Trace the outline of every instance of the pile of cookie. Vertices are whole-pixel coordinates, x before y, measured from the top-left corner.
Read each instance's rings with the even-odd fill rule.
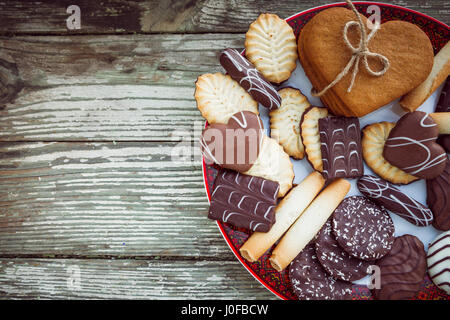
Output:
[[[347,93],[348,76],[321,97],[324,107],[313,106],[299,89],[282,85],[290,78],[298,59],[314,88],[320,90],[337,75],[351,55],[341,43],[343,26],[356,17],[346,8],[329,8],[314,16],[302,30],[298,39],[286,21],[273,14],[262,14],[250,26],[245,39],[245,56],[230,48],[223,50],[219,60],[226,72],[198,76],[195,93],[196,105],[209,124],[202,133],[200,146],[206,162],[219,168],[210,199],[209,218],[248,230],[251,234],[240,248],[241,256],[253,263],[270,250],[270,265],[280,272],[288,268],[292,287],[300,299],[351,299],[353,282],[367,276],[376,265],[381,271],[381,286],[371,290],[375,299],[411,299],[419,290],[427,271],[435,284],[450,294],[450,231],[450,163],[448,159],[450,130],[450,60],[450,45],[445,46],[435,57],[429,39],[417,26],[401,21],[383,24],[374,39],[373,50],[378,50],[391,61],[389,70],[382,77],[373,77],[361,71],[356,77],[352,91]],[[429,247],[428,256],[421,241],[413,235],[395,236],[394,224],[387,210],[420,227],[432,225],[443,232]],[[361,129],[359,118],[401,97],[400,103],[407,112],[396,123],[386,122],[373,123]],[[427,205],[421,203],[395,186],[409,183],[426,178],[427,190]],[[429,114],[415,110],[446,80],[436,112]],[[294,171],[291,159],[306,159],[313,171],[299,184],[293,185]],[[259,104],[268,109],[270,120],[270,136],[266,134],[259,113]],[[351,186],[349,179],[356,179],[360,195],[347,196]],[[359,34],[357,30],[350,30],[349,38],[357,43]],[[364,175],[364,161],[376,175]],[[411,63],[407,80],[397,83],[405,71]],[[415,40],[405,45],[403,40],[405,32]],[[380,45],[389,41],[401,50],[389,51],[390,45]],[[331,58],[325,54],[327,46],[333,47]]]

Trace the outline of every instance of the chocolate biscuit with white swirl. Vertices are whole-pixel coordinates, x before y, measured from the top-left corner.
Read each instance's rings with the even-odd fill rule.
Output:
[[[391,131],[384,147],[383,155],[386,160],[393,165],[414,176],[425,179],[431,179],[436,177],[443,172],[446,164],[447,158],[445,150],[436,142],[439,132],[438,124],[427,113],[419,111],[415,111],[406,114],[399,119],[395,126]]]
[[[269,231],[272,226],[275,222],[275,210],[279,186],[277,182],[272,181],[257,177],[245,175],[231,170],[221,169],[215,179],[208,217],[214,220],[219,220],[226,223],[254,231],[265,232]]]
[[[365,175],[358,180],[357,186],[361,193],[379,205],[405,219],[411,223],[420,226],[429,226],[433,221],[433,214],[430,209],[406,194],[402,192],[390,183],[378,177],[370,175]]]
[[[376,263],[380,269],[380,288],[372,290],[373,298],[380,300],[404,300],[413,298],[420,288],[426,274],[426,254],[422,243],[417,237],[407,234],[395,239],[391,251]]]
[[[428,249],[427,258],[428,272],[431,279],[435,284],[437,286],[448,294],[450,294],[450,231],[441,234],[430,244]]]
[[[432,211],[434,216],[433,226],[437,229],[444,231],[450,230],[450,161],[447,161],[446,167],[443,173],[437,177],[433,179],[427,180],[427,204]]]
[[[244,57],[235,49],[228,48],[223,51],[220,56],[220,63],[230,76],[242,86],[253,98],[255,100],[270,110],[274,110],[280,107],[281,103],[281,98],[277,91],[264,77],[255,67],[255,66]]]
[[[354,117],[327,117],[318,120],[323,168],[323,174],[326,179],[343,178],[355,178],[363,175],[364,171],[363,162],[360,127],[358,118]]]

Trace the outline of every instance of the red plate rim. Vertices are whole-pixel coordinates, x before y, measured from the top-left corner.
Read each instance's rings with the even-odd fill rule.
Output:
[[[249,273],[262,285],[276,296],[283,300],[287,300],[289,299],[276,291],[271,287],[267,285],[265,281],[261,279],[259,275],[252,270],[247,264],[244,259],[232,244],[230,239],[223,228],[220,222],[216,221],[219,230],[227,244],[238,260]],[[364,1],[354,1],[353,4],[364,5],[376,5],[393,8],[394,9],[400,9],[418,15],[434,22],[448,29],[450,29],[448,25],[432,17],[418,11],[397,5],[380,2]],[[288,22],[301,16],[317,10],[320,10],[332,7],[346,5],[346,2],[337,2],[310,8],[297,13],[285,19]],[[206,165],[204,157],[202,157],[202,172],[205,190],[209,204],[211,197],[206,175]],[[207,126],[207,122],[205,122],[205,127]]]

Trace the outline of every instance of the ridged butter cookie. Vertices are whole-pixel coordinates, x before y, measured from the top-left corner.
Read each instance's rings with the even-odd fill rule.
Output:
[[[256,67],[264,76],[268,80],[275,83],[280,83],[288,79],[296,67],[297,55],[297,47],[296,38],[292,29],[286,21],[273,14],[263,13],[250,26],[246,34],[245,44],[246,54],[249,61],[253,63]]]
[[[384,145],[392,129],[395,125],[389,122],[379,122],[381,123],[376,123],[366,126],[363,130],[362,146],[364,159],[368,166],[378,175],[385,180],[386,180],[395,184],[408,184],[418,179],[418,178],[411,175],[394,166],[387,162],[383,156]]]
[[[217,123],[226,124],[232,115],[240,111],[250,111],[259,115],[258,104],[250,95],[250,94],[228,75],[220,73],[214,74],[204,74],[198,77],[196,82],[195,97],[198,108],[202,115],[210,124]]]
[[[309,107],[303,114],[302,119],[300,123],[301,135],[305,150],[308,162],[312,165],[315,170],[322,172],[323,170],[323,165],[321,149],[321,145],[319,127],[318,123],[320,118],[324,118],[328,116],[328,112],[327,108],[319,107]]]
[[[299,124],[303,113],[310,105],[306,97],[302,94],[300,90],[288,87],[280,90],[279,93],[282,100],[281,106],[277,109],[270,112],[270,120],[271,136],[278,141],[280,145],[284,148],[285,152],[296,159],[302,159],[304,156],[304,148],[301,137]]]

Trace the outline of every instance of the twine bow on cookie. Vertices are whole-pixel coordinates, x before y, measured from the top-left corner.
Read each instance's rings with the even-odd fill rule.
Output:
[[[313,88],[311,92],[312,96],[320,97],[345,77],[349,72],[352,67],[353,67],[352,77],[347,92],[351,91],[355,81],[356,76],[359,71],[359,63],[362,58],[363,64],[369,74],[376,76],[380,76],[386,73],[390,66],[389,60],[384,56],[380,54],[371,52],[368,48],[368,44],[380,27],[379,23],[374,24],[372,30],[368,36],[360,15],[353,4],[350,0],[345,0],[355,14],[358,21],[351,21],[347,22],[343,30],[343,39],[345,43],[352,52],[352,56],[351,58],[345,67],[336,77],[332,82],[318,93]],[[353,26],[357,26],[361,36],[358,47],[354,47],[349,40],[347,35],[348,33],[348,29]],[[371,69],[368,63],[368,57],[376,58],[383,64],[383,68],[379,71],[375,71]]]

